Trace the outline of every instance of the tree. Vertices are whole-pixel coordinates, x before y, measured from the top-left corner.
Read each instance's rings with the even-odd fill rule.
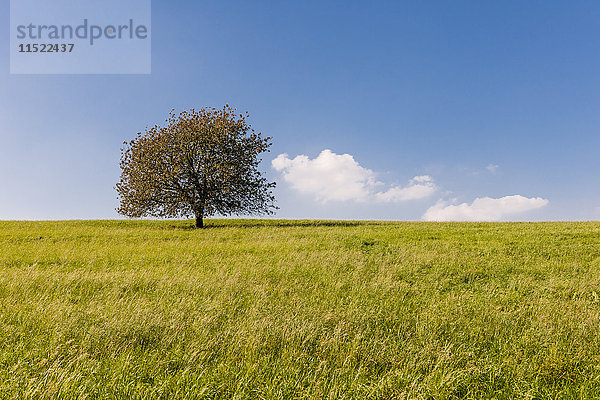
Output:
[[[120,201],[117,211],[125,216],[134,217],[152,216],[159,217],[195,217],[195,228],[201,228],[205,217],[214,215],[249,214],[272,214],[276,208],[271,190],[276,184],[266,180],[258,169],[261,153],[269,151],[272,137],[262,137],[260,132],[256,133],[247,122],[248,114],[236,114],[236,110],[227,105],[220,109],[212,108],[192,109],[176,115],[173,110],[164,127],[156,126],[141,132],[121,149],[121,177],[116,186]]]

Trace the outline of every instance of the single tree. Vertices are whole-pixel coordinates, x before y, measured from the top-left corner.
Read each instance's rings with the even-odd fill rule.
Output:
[[[201,228],[205,217],[214,215],[249,214],[272,214],[276,208],[271,190],[276,184],[266,180],[258,169],[261,153],[268,152],[271,145],[271,137],[262,137],[260,132],[256,133],[247,122],[248,114],[236,114],[236,110],[227,105],[221,109],[211,108],[185,111],[177,115],[172,111],[164,127],[156,126],[139,133],[130,143],[125,142],[121,152],[121,177],[116,186],[120,201],[117,211],[121,214],[131,217],[153,216],[158,217],[195,217],[195,228]]]

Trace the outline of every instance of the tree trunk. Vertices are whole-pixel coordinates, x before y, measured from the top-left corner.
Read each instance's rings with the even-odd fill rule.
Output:
[[[203,217],[201,214],[200,216],[196,216],[195,221],[195,228],[202,228],[204,227],[203,222]]]

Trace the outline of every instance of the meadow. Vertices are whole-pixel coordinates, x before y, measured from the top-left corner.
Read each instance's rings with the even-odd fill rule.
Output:
[[[600,398],[600,223],[453,223],[243,220],[210,220],[202,231],[191,229],[191,221],[120,221],[0,222],[0,399],[67,399],[74,398],[179,399],[390,399],[521,398],[525,399]]]

